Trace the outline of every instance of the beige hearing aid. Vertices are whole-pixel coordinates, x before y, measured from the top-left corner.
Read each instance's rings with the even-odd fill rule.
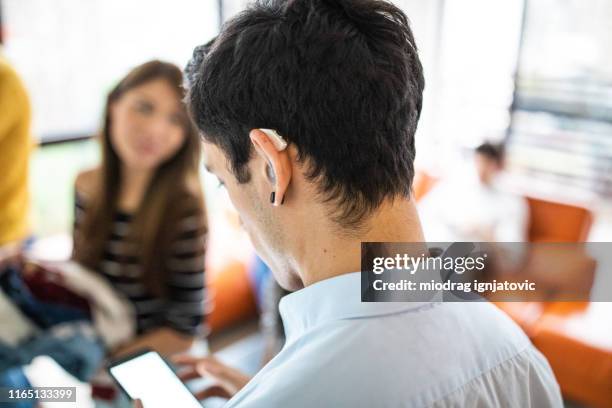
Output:
[[[265,133],[272,141],[272,142],[277,150],[277,151],[281,151],[285,149],[288,145],[286,140],[275,131],[277,130],[271,129],[260,128],[259,130]]]

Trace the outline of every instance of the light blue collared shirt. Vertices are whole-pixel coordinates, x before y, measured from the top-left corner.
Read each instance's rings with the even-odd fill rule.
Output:
[[[284,348],[237,394],[228,402],[228,407],[428,407],[432,406],[509,407],[563,407],[558,385],[546,360],[535,348],[517,325],[490,303],[361,303],[360,273],[351,273],[318,282],[283,298],[280,307],[287,338]]]

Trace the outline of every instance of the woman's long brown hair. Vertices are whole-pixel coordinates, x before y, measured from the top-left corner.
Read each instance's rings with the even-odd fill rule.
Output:
[[[181,102],[183,111],[185,138],[183,144],[176,154],[157,168],[140,205],[131,222],[128,241],[134,244],[143,270],[143,280],[147,287],[156,295],[163,296],[165,292],[166,272],[164,260],[168,253],[173,238],[177,233],[178,222],[188,216],[198,224],[198,229],[206,229],[206,222],[202,190],[198,174],[200,159],[200,143],[198,133],[183,105],[184,91],[182,87],[182,74],[179,68],[172,64],[159,61],[150,61],[135,68],[110,92],[106,102],[103,125],[100,136],[102,148],[102,161],[98,179],[92,196],[88,196],[85,205],[85,214],[79,229],[75,232],[74,259],[86,266],[98,270],[116,213],[121,177],[121,161],[111,143],[111,119],[110,107],[128,91],[153,80],[161,79],[166,80],[177,93],[177,97]]]

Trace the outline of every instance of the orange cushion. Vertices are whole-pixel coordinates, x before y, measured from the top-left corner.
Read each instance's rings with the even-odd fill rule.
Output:
[[[217,331],[223,328],[251,318],[256,315],[256,305],[253,292],[247,272],[247,266],[241,262],[236,261],[227,264],[221,269],[213,271],[207,274],[207,286],[208,302],[210,302],[210,312],[207,317],[208,325],[212,332]]]
[[[534,242],[539,242],[543,241],[552,242],[580,242],[585,240],[591,224],[592,218],[590,212],[583,208],[530,198],[527,198],[530,210],[529,241]]]
[[[595,407],[612,407],[612,303],[551,303],[532,330],[532,342],[548,359],[565,396],[573,400]]]
[[[209,239],[206,260],[207,307],[207,324],[213,332],[253,317],[257,312],[255,298],[248,273],[249,268],[254,256],[254,251],[247,235],[241,227],[236,213],[228,207],[223,207],[209,214]]]

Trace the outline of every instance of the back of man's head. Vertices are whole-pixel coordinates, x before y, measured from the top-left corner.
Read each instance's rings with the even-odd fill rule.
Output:
[[[188,100],[194,120],[207,141],[217,145],[227,156],[234,174],[242,184],[251,180],[247,165],[252,153],[249,131],[258,128],[273,128],[298,149],[300,160],[306,164],[306,177],[315,183],[324,200],[335,203],[339,210],[333,218],[344,227],[356,226],[387,198],[409,197],[413,175],[414,137],[421,110],[424,79],[413,36],[406,17],[397,7],[380,0],[272,0],[257,2],[227,23],[205,57],[195,51],[194,58],[203,61],[188,68],[187,74],[191,88]]]
[[[489,142],[485,142],[476,147],[475,153],[500,165],[503,161],[504,157],[504,146],[501,144],[496,144]]]

